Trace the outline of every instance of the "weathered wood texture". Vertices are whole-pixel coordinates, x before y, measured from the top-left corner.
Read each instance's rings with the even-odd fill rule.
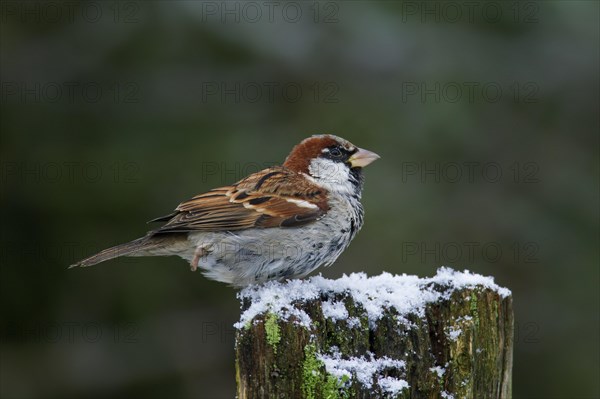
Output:
[[[236,373],[239,398],[334,398],[338,397],[359,398],[395,397],[402,398],[511,398],[513,334],[512,296],[501,297],[496,290],[475,286],[450,291],[438,301],[426,305],[422,311],[401,315],[393,308],[385,308],[384,316],[374,323],[369,321],[366,310],[345,293],[323,294],[317,299],[295,302],[294,306],[305,311],[312,320],[309,327],[303,326],[292,316],[286,321],[273,312],[261,313],[236,331]],[[340,358],[389,359],[404,361],[403,367],[388,367],[375,374],[370,383],[361,382],[351,370],[350,376],[336,376],[326,371],[321,355],[339,354]],[[342,301],[348,312],[348,319],[333,320],[323,315],[323,302]],[[396,392],[383,389],[385,376],[407,382],[407,387]],[[448,288],[434,283],[430,288],[443,293]],[[243,302],[243,309],[250,307],[250,301],[246,298]]]

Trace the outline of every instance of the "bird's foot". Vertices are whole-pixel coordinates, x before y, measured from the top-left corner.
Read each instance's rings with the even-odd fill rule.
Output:
[[[194,257],[190,263],[190,270],[193,272],[197,270],[199,263],[200,259],[206,252],[204,248],[202,247],[197,247],[194,253]]]

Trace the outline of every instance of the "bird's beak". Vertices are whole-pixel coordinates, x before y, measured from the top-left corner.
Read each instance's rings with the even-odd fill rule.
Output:
[[[359,167],[364,167],[368,165],[381,157],[378,154],[364,149],[359,148],[357,152],[352,155],[349,159],[352,168]]]

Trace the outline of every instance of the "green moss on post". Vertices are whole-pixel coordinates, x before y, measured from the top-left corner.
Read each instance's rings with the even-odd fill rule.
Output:
[[[277,344],[281,341],[280,329],[278,323],[278,316],[273,313],[269,313],[266,318],[265,325],[266,338],[268,343],[273,349],[276,354],[277,351]]]

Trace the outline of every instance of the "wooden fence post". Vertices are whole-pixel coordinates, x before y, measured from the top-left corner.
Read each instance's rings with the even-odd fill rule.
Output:
[[[236,332],[236,373],[238,398],[455,398],[511,398],[513,331],[512,297],[510,291],[495,285],[492,278],[441,267],[433,278],[422,278],[384,274],[369,278],[362,274],[353,274],[334,281],[319,277],[251,287],[239,292],[243,312]]]

